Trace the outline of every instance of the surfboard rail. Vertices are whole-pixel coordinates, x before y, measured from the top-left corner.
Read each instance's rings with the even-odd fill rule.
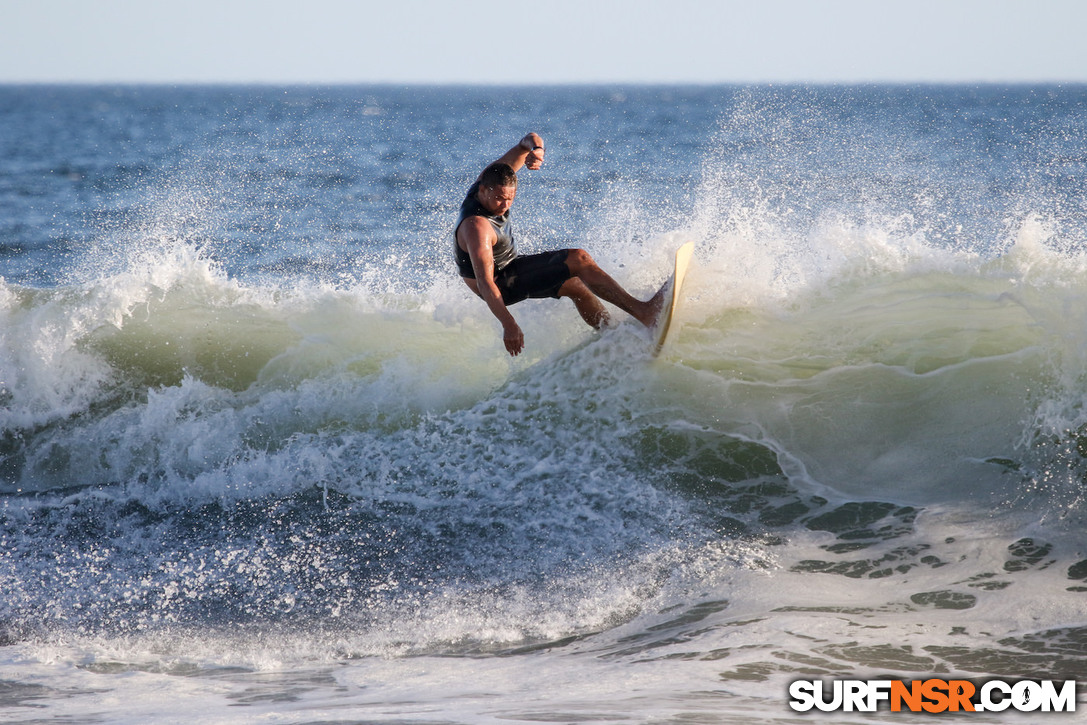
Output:
[[[676,251],[673,272],[669,279],[665,284],[665,293],[661,311],[655,329],[656,334],[652,351],[652,357],[658,357],[664,346],[671,328],[675,311],[681,296],[682,287],[694,250],[694,242],[689,241],[684,244]]]

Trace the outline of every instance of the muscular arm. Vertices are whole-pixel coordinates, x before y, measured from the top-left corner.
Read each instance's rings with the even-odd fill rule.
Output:
[[[475,276],[475,280],[465,279],[469,285],[485,302],[490,310],[502,325],[504,346],[511,356],[516,356],[522,351],[524,344],[523,333],[503,301],[494,278],[493,246],[496,240],[494,230],[486,220],[480,217],[471,217],[463,222],[457,232],[458,243],[467,251],[471,259]]]

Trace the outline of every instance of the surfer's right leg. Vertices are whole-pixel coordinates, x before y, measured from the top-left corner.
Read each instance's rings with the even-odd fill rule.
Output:
[[[558,296],[571,299],[579,313],[586,323],[598,330],[602,329],[610,323],[610,316],[606,308],[585,284],[576,278],[569,278],[558,291]]]
[[[626,312],[646,326],[652,328],[661,310],[663,299],[663,288],[648,301],[641,301],[633,297],[595,263],[591,256],[584,249],[570,249],[565,261],[572,277],[579,279],[592,293]]]

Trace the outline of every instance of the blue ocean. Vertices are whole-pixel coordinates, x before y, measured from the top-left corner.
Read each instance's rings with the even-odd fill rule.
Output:
[[[0,721],[74,723],[655,723],[934,722],[938,715],[793,712],[787,690],[795,679],[1087,679],[1087,86],[838,86],[304,87],[0,85]],[[668,276],[674,251],[688,239],[697,245],[670,340],[657,358],[647,329],[614,310],[615,326],[595,332],[566,300],[530,300],[511,308],[525,334],[525,353],[508,357],[497,320],[455,274],[451,234],[463,194],[478,172],[532,130],[548,144],[543,169],[522,172],[513,216],[522,253],[580,246],[636,297],[649,298]],[[968,716],[970,723],[1029,721],[1007,711]]]

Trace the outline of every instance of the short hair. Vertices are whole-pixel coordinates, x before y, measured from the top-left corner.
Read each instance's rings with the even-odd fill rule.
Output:
[[[484,169],[479,178],[479,183],[481,187],[517,187],[517,175],[513,168],[509,165],[503,162],[494,162]]]

